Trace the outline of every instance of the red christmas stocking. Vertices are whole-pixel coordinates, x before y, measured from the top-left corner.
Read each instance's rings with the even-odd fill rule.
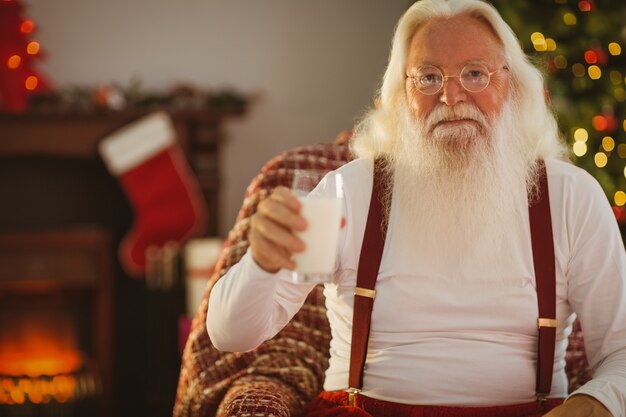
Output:
[[[118,178],[133,208],[135,219],[133,227],[120,244],[119,253],[121,263],[128,274],[140,278],[146,270],[146,249],[151,246],[159,247],[169,242],[182,243],[191,237],[203,233],[206,225],[207,208],[198,184],[175,137],[175,131],[168,115],[163,112],[156,112],[126,126],[115,132],[100,142],[99,151],[109,171]]]

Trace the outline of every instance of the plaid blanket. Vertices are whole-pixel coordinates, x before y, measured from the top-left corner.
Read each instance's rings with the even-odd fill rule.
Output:
[[[322,144],[299,148],[279,154],[265,165],[246,190],[244,200],[235,224],[228,237],[199,309],[194,318],[191,331],[183,355],[174,413],[174,417],[244,416],[257,417],[284,417],[301,415],[310,401],[322,390],[324,372],[328,365],[330,334],[321,286],[314,289],[299,312],[281,332],[252,352],[236,353],[219,351],[211,345],[205,326],[209,289],[233,265],[239,261],[248,248],[249,219],[260,201],[268,196],[272,189],[279,185],[290,186],[293,170],[311,168],[334,170],[352,159],[347,145]],[[590,371],[586,360],[580,325],[576,323],[570,339],[567,355],[567,368],[571,391],[590,379]]]
[[[223,416],[288,416],[300,414],[306,405],[321,391],[329,354],[330,331],[321,286],[312,291],[302,308],[288,325],[277,335],[252,352],[239,353],[221,352],[213,347],[208,337],[205,325],[208,296],[211,287],[230,267],[239,261],[248,248],[249,217],[255,213],[258,203],[279,185],[290,186],[294,169],[336,169],[351,159],[347,145],[323,144],[298,148],[278,155],[266,164],[248,187],[235,224],[229,235],[200,307],[194,318],[189,338],[184,351],[174,413],[176,417]]]

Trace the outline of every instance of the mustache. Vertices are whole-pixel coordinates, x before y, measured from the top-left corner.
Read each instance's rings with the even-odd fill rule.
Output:
[[[426,131],[431,132],[439,123],[448,121],[461,120],[470,120],[478,123],[483,130],[487,129],[489,125],[488,120],[476,106],[468,103],[460,103],[453,106],[449,106],[442,104],[437,105],[426,118],[424,122],[426,129]]]

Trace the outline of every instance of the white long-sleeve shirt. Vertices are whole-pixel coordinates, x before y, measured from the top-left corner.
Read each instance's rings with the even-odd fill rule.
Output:
[[[471,279],[458,279],[459,270],[433,266],[428,258],[420,255],[421,241],[403,231],[402,225],[396,223],[392,208],[381,266],[376,285],[377,295],[374,305],[362,394],[375,398],[399,403],[462,406],[498,405],[530,402],[535,399],[537,298],[527,211],[516,230],[502,246],[498,265],[471,264],[461,272]],[[551,160],[546,163],[556,259],[557,301],[557,336],[551,397],[567,397],[565,353],[572,322],[577,315],[583,326],[586,352],[591,366],[595,368],[594,378],[577,391],[597,398],[616,416],[626,416],[626,252],[612,211],[598,183],[583,170],[562,161]],[[212,342],[219,349],[231,351],[250,351],[280,331],[300,308],[312,286],[292,283],[290,270],[271,275],[257,266],[249,252],[212,288],[206,326]],[[333,391],[347,389],[354,292],[356,274],[372,188],[373,162],[360,158],[340,168],[344,183],[344,210],[348,226],[342,230],[335,283],[325,285],[324,291],[332,335],[329,364],[323,388]],[[333,173],[325,181],[332,188]]]

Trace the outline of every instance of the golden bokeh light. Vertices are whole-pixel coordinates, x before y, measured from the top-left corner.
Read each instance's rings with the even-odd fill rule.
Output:
[[[595,154],[594,158],[594,162],[598,168],[602,168],[606,166],[608,162],[608,158],[606,154],[602,152],[599,152]]]
[[[587,146],[585,142],[575,142],[573,145],[573,151],[576,156],[580,157],[584,156],[587,152]]]
[[[601,68],[596,65],[591,65],[588,69],[588,73],[590,78],[594,80],[601,78],[602,74]]]
[[[585,142],[588,140],[589,136],[588,132],[586,129],[582,128],[577,128],[574,132],[574,137],[575,141],[580,142]]]
[[[618,43],[614,42],[611,42],[608,46],[609,53],[614,56],[620,55],[621,53],[621,47]]]
[[[39,52],[40,46],[39,42],[33,41],[32,41],[27,44],[27,53],[31,55],[35,55]]]
[[[543,34],[539,32],[534,32],[530,37],[533,44],[535,50],[538,51],[546,51],[547,49],[547,45],[546,40]]]
[[[615,193],[614,198],[615,205],[619,206],[620,207],[626,205],[626,194],[625,192],[620,190]]]
[[[535,32],[531,34],[530,38],[533,43],[535,43],[539,41],[545,41],[545,38],[543,34],[539,32]]]
[[[615,146],[615,141],[612,137],[608,136],[605,136],[602,140],[602,147],[606,152],[610,152],[614,150]]]
[[[577,20],[576,16],[572,13],[570,12],[568,12],[563,15],[563,20],[566,25],[571,26],[575,25],[577,24]]]

